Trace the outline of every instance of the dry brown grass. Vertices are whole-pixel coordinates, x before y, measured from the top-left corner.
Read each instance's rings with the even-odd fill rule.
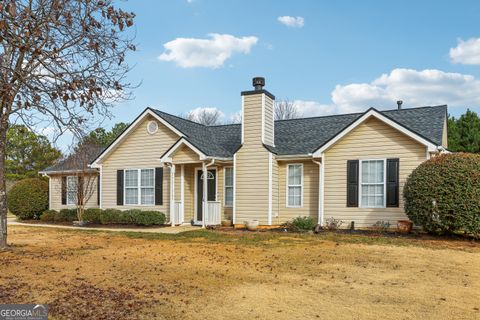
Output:
[[[316,319],[480,319],[480,247],[475,243],[460,241],[436,241],[398,240],[399,245],[386,244],[383,239],[363,241],[347,236],[332,238],[312,235],[296,236],[273,234],[250,236],[203,232],[180,236],[147,236],[154,239],[143,239],[143,235],[59,230],[12,226],[10,232],[11,250],[0,253],[0,303],[49,303],[54,318],[130,319],[134,318],[151,319]]]

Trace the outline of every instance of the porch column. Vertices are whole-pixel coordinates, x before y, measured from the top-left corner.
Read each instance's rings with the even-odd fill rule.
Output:
[[[322,153],[321,157],[321,161],[319,169],[320,180],[319,183],[319,192],[320,190],[319,197],[319,219],[318,223],[322,226],[324,225],[324,194],[325,174],[325,153]]]
[[[173,163],[170,169],[170,213],[171,225],[175,227],[175,220],[176,216],[175,207],[175,166]]]
[[[207,166],[205,162],[202,162],[202,167],[203,179],[202,184],[203,182],[203,200],[202,204],[203,208],[202,227],[203,229],[205,226],[205,222],[207,215],[208,217],[208,211],[207,213],[208,207],[207,203],[208,199],[208,192],[207,187],[208,189],[208,175]]]
[[[179,222],[180,223],[184,223],[184,185],[185,169],[183,163],[181,166],[181,178],[180,185],[181,209],[181,218]]]

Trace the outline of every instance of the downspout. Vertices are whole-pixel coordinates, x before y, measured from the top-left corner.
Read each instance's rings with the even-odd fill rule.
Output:
[[[318,224],[323,227],[323,221],[324,221],[323,217],[322,202],[323,184],[323,178],[322,173],[323,169],[323,165],[321,161],[318,161],[312,158],[312,162],[318,165],[319,167],[319,177],[318,181],[319,185],[318,192]],[[323,162],[323,157],[322,160]]]
[[[202,224],[202,228],[205,228],[205,220],[208,215],[208,211],[207,213],[208,207],[208,167],[214,164],[216,159],[212,159],[210,163],[209,164],[203,163],[203,184],[203,211]]]

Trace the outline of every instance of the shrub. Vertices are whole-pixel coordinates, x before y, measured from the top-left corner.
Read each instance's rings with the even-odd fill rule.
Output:
[[[57,222],[72,222],[78,219],[77,214],[77,210],[76,208],[74,209],[62,209],[58,212],[55,214],[54,221]]]
[[[423,227],[426,231],[436,233],[447,233],[462,232],[480,238],[480,154],[455,153],[439,155],[423,163],[414,170],[408,178],[404,188],[405,211],[410,220]]]
[[[329,217],[331,218],[326,219],[326,221],[325,225],[326,229],[331,230],[335,230],[339,229],[343,222],[344,221],[336,219],[333,217]]]
[[[147,211],[135,210],[131,210],[130,214],[132,218],[134,224],[147,226],[152,225],[160,225],[164,224],[166,219],[165,215],[161,212],[155,211]]]
[[[46,222],[52,222],[55,220],[55,216],[59,213],[55,210],[47,210],[43,212],[40,217],[40,220]]]
[[[36,178],[25,179],[18,182],[11,188],[7,196],[7,204],[10,211],[20,219],[26,220],[27,219],[38,219],[43,212],[48,209],[48,182],[42,179]]]
[[[300,217],[300,216],[295,218],[287,224],[287,228],[294,232],[311,231],[316,225],[316,224],[313,218],[308,216]]]
[[[122,223],[123,218],[122,220],[123,215],[121,210],[113,209],[105,209],[107,210],[103,210],[101,214],[99,219],[101,224],[112,224]]]
[[[382,232],[383,233],[388,231],[391,225],[389,221],[386,221],[380,220],[376,222],[372,227],[373,230],[378,232]]]
[[[83,214],[83,221],[94,223],[100,223],[100,219],[103,211],[102,209],[94,208],[85,209],[85,210]]]

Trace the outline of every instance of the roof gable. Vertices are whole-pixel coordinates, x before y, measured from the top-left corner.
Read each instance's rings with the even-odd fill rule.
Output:
[[[124,141],[131,133],[135,131],[142,122],[149,116],[151,116],[157,120],[180,137],[185,135],[177,128],[161,117],[160,117],[154,112],[150,108],[146,108],[125,130],[104,149],[97,157],[93,159],[91,163],[91,167],[97,167],[114,151],[116,147]]]
[[[373,108],[371,108],[347,126],[338,132],[328,140],[326,141],[313,152],[313,157],[321,157],[322,153],[328,149],[350,132],[356,128],[367,120],[372,117],[376,118],[384,123],[408,136],[413,139],[427,147],[429,151],[435,151],[438,145],[429,139],[416,132],[397,121],[388,116],[384,113],[380,112]]]

